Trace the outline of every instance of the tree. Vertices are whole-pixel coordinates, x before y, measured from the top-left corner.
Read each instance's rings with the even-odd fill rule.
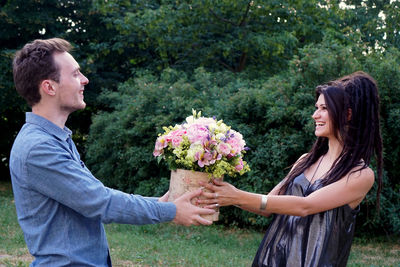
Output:
[[[7,179],[9,175],[8,167],[9,153],[12,143],[16,135],[24,120],[24,111],[29,110],[23,99],[18,96],[14,88],[12,74],[12,60],[14,52],[27,42],[39,38],[47,38],[56,36],[65,37],[68,30],[72,31],[79,30],[81,26],[80,21],[82,13],[73,12],[80,8],[84,8],[85,4],[73,3],[70,1],[26,1],[14,0],[12,1],[2,1],[0,5],[1,8],[0,15],[0,112],[1,116],[0,123],[1,132],[0,137],[0,175],[1,179]]]
[[[202,66],[212,70],[219,70],[226,69],[236,73],[246,70],[274,74],[287,67],[288,62],[296,52],[298,48],[311,43],[322,41],[326,31],[336,31],[339,18],[337,14],[319,5],[319,1],[253,1],[247,0],[233,1],[227,0],[213,1],[209,0],[195,1],[174,1],[170,0],[161,2],[157,1],[135,1],[129,4],[119,5],[117,1],[98,2],[96,9],[108,18],[106,22],[109,28],[117,29],[120,36],[118,43],[124,49],[133,49],[138,52],[134,54],[127,54],[127,60],[135,67],[144,67],[161,70],[167,67],[189,70]],[[121,6],[126,10],[121,16]]]
[[[0,128],[5,130],[1,131],[0,138],[0,179],[9,179],[8,161],[12,143],[19,129],[24,121],[24,111],[30,110],[23,99],[17,95],[13,85],[12,68],[12,59],[16,50],[21,48],[26,43],[35,39],[43,39],[55,37],[59,37],[67,39],[77,48],[72,52],[81,66],[84,73],[96,78],[87,88],[86,101],[90,105],[88,110],[72,115],[70,122],[78,132],[75,136],[79,146],[82,142],[90,124],[91,111],[96,110],[95,99],[103,85],[111,88],[126,77],[119,75],[120,71],[113,55],[100,57],[102,61],[91,55],[96,53],[96,47],[108,44],[102,44],[103,38],[108,39],[107,32],[111,34],[115,32],[105,30],[105,26],[98,21],[98,14],[89,11],[93,1],[69,1],[65,0],[59,1],[42,0],[34,1],[8,0],[0,3],[0,114]],[[95,65],[93,60],[97,61]]]

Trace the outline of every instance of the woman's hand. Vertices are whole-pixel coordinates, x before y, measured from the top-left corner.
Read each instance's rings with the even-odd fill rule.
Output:
[[[197,200],[197,204],[207,205],[204,208],[215,208],[220,206],[239,205],[238,201],[240,192],[237,188],[230,184],[217,179],[212,180],[213,183],[208,183],[200,182],[200,185],[212,192],[202,192],[202,196],[205,197]]]
[[[265,210],[261,210],[260,207],[262,200],[262,195],[241,190],[238,189],[229,183],[214,179],[211,183],[200,183],[204,188],[212,192],[207,192],[203,191],[201,198],[197,200],[197,204],[200,204],[206,208],[216,208],[222,206],[226,206],[233,205],[247,211],[255,213],[264,216],[268,217],[271,213]],[[277,186],[270,194],[276,194],[280,186]]]

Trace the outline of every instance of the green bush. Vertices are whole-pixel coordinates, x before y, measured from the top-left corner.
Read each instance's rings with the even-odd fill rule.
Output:
[[[146,195],[162,195],[168,188],[169,171],[163,163],[158,165],[152,154],[157,134],[161,132],[161,127],[181,123],[191,112],[192,108],[199,110],[206,116],[215,116],[242,133],[250,150],[244,157],[253,171],[237,178],[225,177],[236,186],[247,191],[265,193],[271,190],[287,173],[290,167],[298,157],[307,152],[315,139],[311,117],[314,107],[314,89],[316,85],[358,70],[363,67],[381,83],[382,106],[386,106],[382,111],[386,151],[390,150],[392,144],[398,144],[395,133],[397,125],[387,125],[399,116],[397,99],[393,104],[390,94],[398,94],[399,87],[394,88],[380,79],[388,65],[387,61],[371,56],[356,57],[348,47],[329,42],[324,44],[307,46],[300,51],[300,55],[291,61],[289,70],[276,76],[254,79],[247,78],[254,76],[245,73],[237,74],[226,72],[210,73],[199,67],[191,76],[182,72],[166,68],[159,77],[147,72],[136,73],[135,77],[120,85],[117,92],[105,91],[99,98],[110,111],[100,113],[94,116],[87,144],[87,162],[94,174],[102,179],[106,185],[130,192]],[[389,187],[383,191],[381,217],[375,217],[374,191],[370,193],[359,217],[359,225],[360,231],[379,229],[390,224],[389,232],[400,233],[398,205],[393,201],[400,198],[398,190],[399,183],[392,176],[398,170],[386,170],[385,183]],[[268,219],[234,208],[223,208],[220,223],[242,226],[266,227]],[[390,164],[400,164],[398,155],[391,154]],[[397,51],[392,51],[387,57],[399,56]],[[399,71],[392,71],[393,77],[399,77]]]

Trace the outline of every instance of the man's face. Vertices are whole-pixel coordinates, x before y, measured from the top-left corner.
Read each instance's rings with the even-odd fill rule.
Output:
[[[77,110],[85,108],[86,104],[84,101],[84,87],[89,81],[80,71],[79,65],[69,52],[63,52],[61,53],[55,53],[53,56],[56,65],[58,65],[60,73],[60,79],[58,83],[56,83],[57,91],[56,95],[60,110],[65,112],[69,114]]]

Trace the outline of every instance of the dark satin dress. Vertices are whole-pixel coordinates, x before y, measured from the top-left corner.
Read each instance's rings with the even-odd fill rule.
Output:
[[[352,210],[348,204],[344,206],[316,214],[303,217],[298,216],[280,215],[276,214],[267,231],[259,247],[252,266],[306,266],[346,266],[354,234],[355,219],[359,209]],[[286,195],[302,196],[306,196],[322,187],[321,180],[316,180],[312,185],[303,174],[295,178],[293,182],[287,189]]]

